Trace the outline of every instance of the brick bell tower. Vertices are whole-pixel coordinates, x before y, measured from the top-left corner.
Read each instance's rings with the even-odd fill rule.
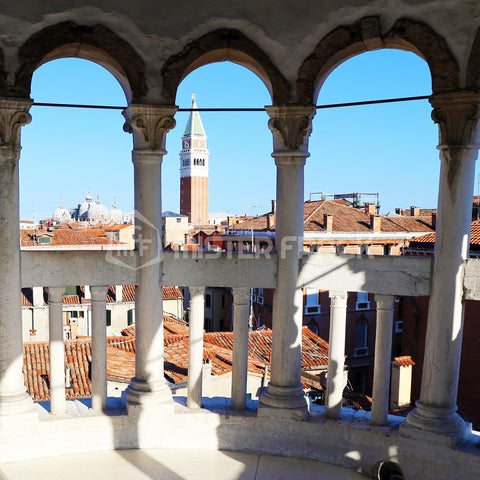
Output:
[[[191,111],[188,119],[182,139],[182,149],[180,153],[180,213],[189,217],[189,222],[195,226],[208,224],[208,164],[209,154],[206,144],[206,137],[203,125],[198,111]],[[195,93],[192,96],[192,109],[198,109],[195,99]]]

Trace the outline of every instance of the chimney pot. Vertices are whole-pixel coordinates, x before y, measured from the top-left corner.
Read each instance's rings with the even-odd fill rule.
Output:
[[[276,214],[276,200],[271,200],[271,212],[272,214]]]
[[[435,231],[436,229],[436,219],[437,215],[436,212],[433,212],[431,215],[431,221],[432,227]]]
[[[411,206],[410,209],[410,215],[413,216],[419,216],[420,212],[420,208],[417,206]]]
[[[372,215],[377,213],[377,208],[375,203],[366,203],[365,206],[365,213],[369,215]]]

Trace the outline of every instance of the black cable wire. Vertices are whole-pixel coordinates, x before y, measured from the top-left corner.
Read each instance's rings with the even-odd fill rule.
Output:
[[[323,109],[347,107],[370,105],[393,103],[401,102],[425,100],[429,98],[429,94],[424,96],[404,97],[354,102],[339,103],[333,104],[319,105],[315,106],[317,110]],[[74,104],[52,103],[38,102],[34,102],[32,106],[49,107],[74,108],[94,109],[117,110],[123,110],[127,108],[126,106],[114,106],[96,105]],[[194,109],[190,108],[179,108],[178,112],[252,112],[261,112],[265,111],[265,108],[230,108],[198,108]]]

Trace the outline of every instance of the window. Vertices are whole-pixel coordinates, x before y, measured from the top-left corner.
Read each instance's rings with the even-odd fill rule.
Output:
[[[368,300],[368,293],[364,292],[357,292],[356,310],[365,310],[369,308],[370,304]]]
[[[106,310],[106,325],[107,327],[111,326],[111,310]]]
[[[339,254],[343,254],[344,252],[344,245],[340,244],[339,243],[336,247],[336,253]]]
[[[177,217],[176,220],[177,223],[181,223],[181,218],[179,217]]]
[[[391,255],[391,245],[387,244],[388,245],[384,245],[383,250],[383,254],[386,255]]]
[[[209,294],[207,294],[205,298],[205,307],[207,308],[211,308],[211,295]]]
[[[368,253],[368,245],[361,245],[360,248],[360,254],[365,255],[369,254]]]
[[[316,322],[315,323],[314,318],[311,318],[310,322],[308,324],[308,328],[314,333],[318,335],[318,326]]]
[[[355,344],[356,348],[354,350],[354,356],[364,356],[368,355],[367,339],[368,327],[366,320],[360,320],[356,326],[356,339]]]
[[[319,296],[319,292],[317,289],[305,288],[306,295],[305,293],[306,300],[305,305],[305,314],[316,314],[320,313]]]
[[[257,291],[256,302],[262,305],[263,305],[264,301],[263,294],[263,288],[258,288]]]
[[[135,310],[131,309],[127,311],[127,325],[129,326],[133,325],[134,321],[134,311]]]

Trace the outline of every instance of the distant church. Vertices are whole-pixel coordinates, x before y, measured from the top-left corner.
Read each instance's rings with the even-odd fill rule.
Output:
[[[206,143],[206,136],[202,122],[198,111],[191,111],[188,119],[182,139],[182,149],[180,153],[180,213],[189,217],[189,222],[196,226],[208,224],[208,215],[209,211],[208,198],[208,164],[209,154]],[[194,93],[192,96],[192,109],[198,109]]]

